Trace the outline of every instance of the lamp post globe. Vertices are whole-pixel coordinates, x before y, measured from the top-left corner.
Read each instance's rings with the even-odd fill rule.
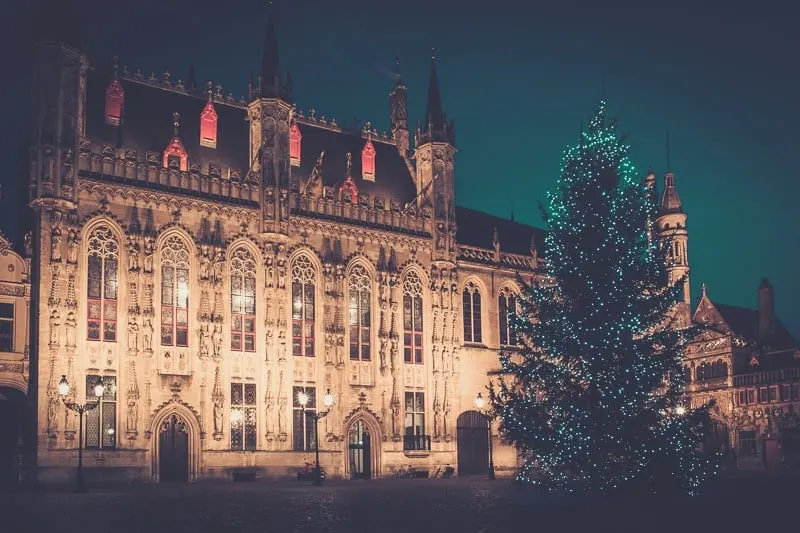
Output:
[[[58,392],[60,397],[64,398],[69,395],[70,390],[70,386],[68,381],[65,375],[62,375],[61,379],[58,386]]]
[[[105,391],[105,386],[103,382],[102,378],[98,378],[98,379],[94,387],[94,393],[97,399],[102,398],[103,395]]]

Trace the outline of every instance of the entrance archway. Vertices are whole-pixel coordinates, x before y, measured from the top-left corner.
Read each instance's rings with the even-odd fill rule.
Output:
[[[188,424],[176,414],[172,414],[162,422],[159,432],[159,481],[164,482],[187,482],[189,478],[189,433]]]
[[[371,435],[363,420],[359,420],[351,425],[348,437],[348,456],[350,476],[351,479],[370,479],[372,476],[371,451]]]
[[[22,391],[8,387],[0,387],[0,487],[8,487],[16,485],[19,472],[20,441],[22,436],[22,427],[25,409],[25,395]]]
[[[484,474],[488,471],[489,457],[488,438],[489,438],[487,417],[476,411],[470,410],[462,413],[457,419],[457,446],[458,476]]]

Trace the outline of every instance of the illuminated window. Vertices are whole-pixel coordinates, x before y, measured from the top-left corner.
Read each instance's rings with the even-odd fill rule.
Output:
[[[236,351],[255,352],[256,316],[256,263],[251,253],[244,247],[240,247],[233,253],[230,264],[231,272],[231,350]]]
[[[405,419],[404,450],[423,450],[430,449],[429,444],[429,439],[425,434],[425,419],[424,396],[424,392],[405,392]]]
[[[350,356],[351,360],[361,360],[366,361],[370,360],[370,340],[371,280],[365,268],[360,265],[355,265],[351,271],[349,279],[349,300]]]
[[[511,318],[517,312],[516,303],[516,296],[507,289],[503,289],[500,293],[498,302],[499,306],[499,338],[501,346],[514,346],[517,344],[516,335]]]
[[[403,283],[403,313],[404,347],[404,362],[411,364],[423,364],[423,326],[422,283],[416,272],[410,271],[405,277]]]
[[[116,447],[116,378],[111,376],[86,375],[86,402],[99,402],[98,407],[86,412],[85,445],[87,449],[112,449]],[[96,385],[101,379],[104,386],[103,396],[98,400],[94,391]]]
[[[370,181],[375,181],[375,165],[376,151],[370,139],[368,139],[362,151],[362,179]]]
[[[470,282],[465,287],[463,293],[463,304],[464,342],[478,343],[482,342],[481,320],[481,298],[479,290],[475,284]]]
[[[124,102],[124,91],[118,79],[112,79],[106,89],[105,98],[105,122],[110,125],[117,126],[121,124]]]
[[[218,117],[211,99],[209,99],[201,113],[200,120],[200,145],[209,148],[216,148],[217,140],[217,127]]]
[[[0,352],[13,352],[14,320],[14,303],[0,303]]]
[[[231,383],[231,412],[230,416],[231,430],[231,449],[235,451],[252,451],[256,449],[256,385],[251,383],[246,384],[240,383]]]
[[[293,387],[293,451],[309,451],[314,449],[315,439],[315,423],[312,415],[316,412],[316,389],[313,387]],[[308,399],[307,405],[303,408],[298,399],[301,392],[303,392],[307,395]]]
[[[94,341],[117,342],[118,264],[118,243],[111,229],[105,225],[99,225],[92,232],[88,240],[88,271],[87,294],[87,340]]]
[[[297,123],[293,123],[290,129],[289,135],[290,149],[290,164],[293,166],[299,166],[301,159],[301,147],[302,135],[298,126]]]
[[[314,357],[314,332],[315,292],[315,271],[313,265],[308,257],[301,255],[295,261],[292,268],[292,321],[293,355]]]
[[[188,305],[189,283],[189,252],[184,240],[176,234],[166,238],[161,250],[161,345],[166,346],[174,346],[183,347],[188,346]]]

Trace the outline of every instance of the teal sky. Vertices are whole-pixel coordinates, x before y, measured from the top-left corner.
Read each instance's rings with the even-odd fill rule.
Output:
[[[661,178],[666,170],[666,134],[671,133],[671,167],[688,217],[693,300],[700,296],[700,283],[705,280],[712,300],[755,308],[760,278],[769,277],[775,287],[777,313],[797,337],[800,332],[800,217],[798,210],[797,150],[800,145],[800,76],[797,66],[800,44],[789,10],[758,3],[761,12],[734,7],[713,8],[682,1],[630,8],[631,2],[531,2],[500,0],[470,3],[439,1],[294,0],[283,5],[279,30],[281,65],[292,72],[297,105],[344,123],[356,118],[371,121],[379,129],[388,129],[388,100],[395,55],[400,57],[403,77],[409,89],[410,116],[422,119],[431,49],[436,46],[444,109],[456,121],[458,148],[456,171],[458,203],[507,217],[513,209],[517,221],[540,225],[537,203],[557,178],[562,149],[576,140],[581,121],[588,117],[597,99],[603,94],[632,147],[632,158],[643,175],[651,166]],[[248,72],[257,70],[263,29],[263,3],[255,0],[236,1],[239,12],[188,0],[126,2],[110,11],[105,1],[75,1],[86,25],[90,60],[100,64],[116,53],[122,63],[149,73],[169,70],[175,78],[183,77],[194,61],[199,83],[211,79],[238,96],[245,93]],[[16,103],[2,128],[2,160],[17,168],[29,119],[30,42],[22,19],[16,32],[4,35],[10,71],[18,74],[15,82],[6,81],[4,89]],[[16,237],[17,193],[25,177],[18,182],[5,178],[0,222],[6,233]]]

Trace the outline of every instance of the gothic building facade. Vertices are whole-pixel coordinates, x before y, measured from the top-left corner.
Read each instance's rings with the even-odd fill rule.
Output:
[[[28,383],[31,455],[27,460],[41,480],[67,479],[73,470],[80,422],[64,401],[97,403],[84,419],[85,464],[90,476],[161,481],[233,476],[241,471],[267,477],[293,475],[312,455],[318,440],[321,462],[331,476],[362,478],[386,476],[409,465],[431,472],[450,464],[461,474],[484,473],[489,461],[486,417],[473,402],[499,370],[498,351],[515,348],[516,338],[507,320],[523,281],[542,279],[542,231],[455,204],[455,127],[444,114],[434,62],[431,66],[424,126],[410,129],[406,88],[399,76],[389,94],[389,132],[379,132],[369,123],[353,128],[300,107],[292,99],[290,82],[280,73],[275,25],[267,26],[260,70],[246,98],[236,99],[214,84],[198,85],[192,72],[185,81],[90,61],[72,34],[45,34],[35,47],[34,110],[29,183],[34,222],[21,270],[31,280],[30,293],[30,370],[27,355],[18,362],[20,385]],[[670,245],[674,280],[688,274],[688,233],[672,173],[666,174],[655,235]],[[493,422],[490,432],[497,472],[512,472],[519,462],[513,448],[503,443]],[[680,315],[688,324],[690,296],[687,283]],[[101,399],[92,394],[98,381],[106,386]],[[11,367],[3,361],[1,384]],[[59,383],[71,385],[64,398]]]

